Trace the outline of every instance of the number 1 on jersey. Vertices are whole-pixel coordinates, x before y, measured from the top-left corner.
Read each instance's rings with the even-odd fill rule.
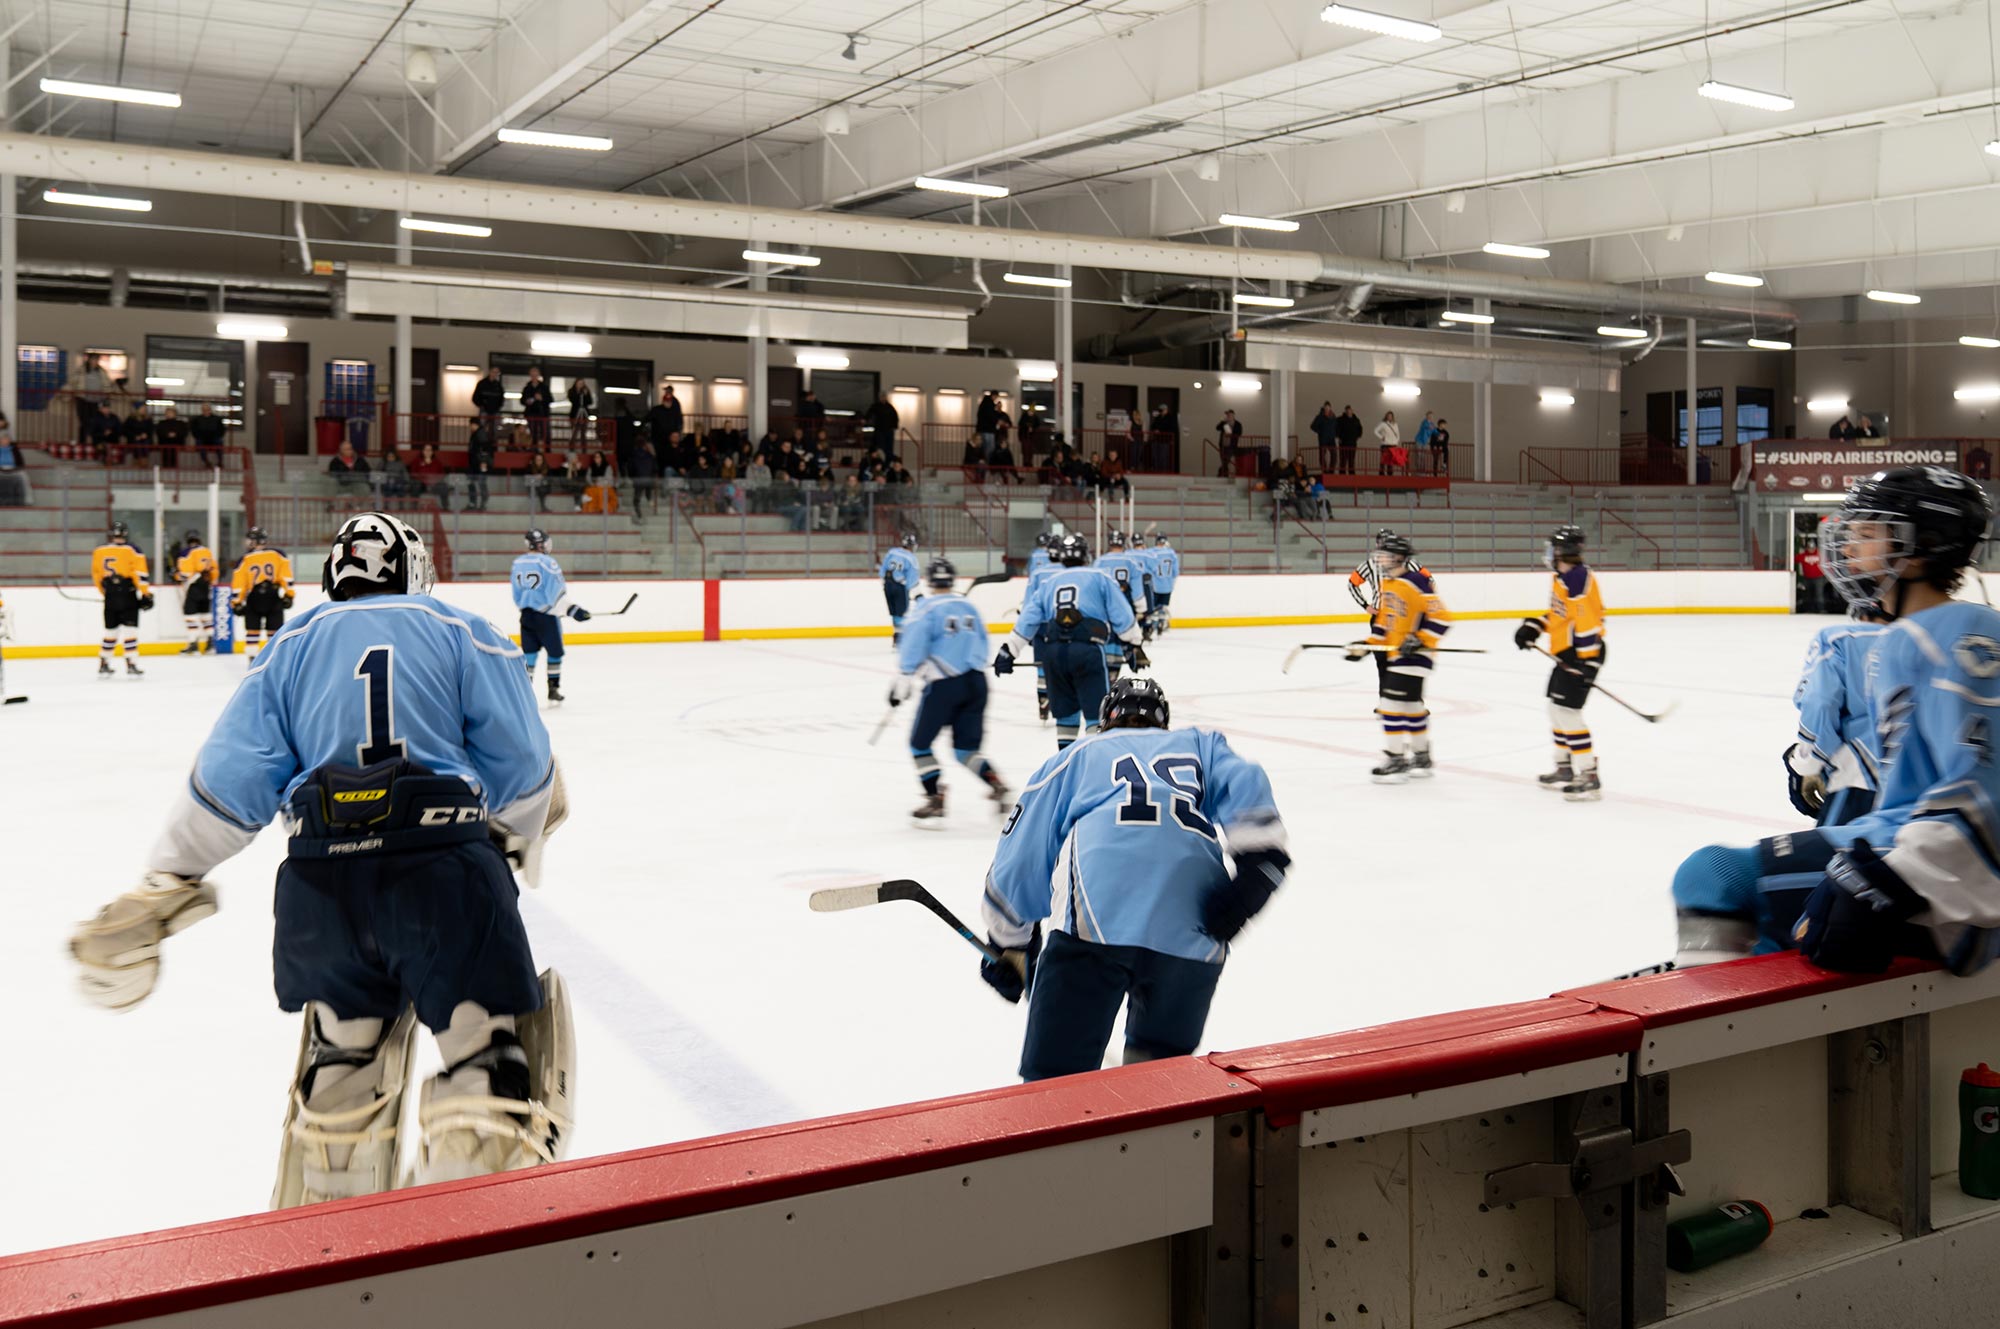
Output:
[[[407,751],[405,742],[394,737],[393,704],[393,647],[385,645],[370,648],[356,666],[354,677],[363,683],[365,689],[366,723],[364,742],[357,747],[359,765],[367,766],[404,757]]]

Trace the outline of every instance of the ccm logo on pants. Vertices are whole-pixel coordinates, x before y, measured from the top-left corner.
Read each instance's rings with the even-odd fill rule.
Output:
[[[462,808],[440,807],[422,810],[419,820],[419,825],[428,827],[456,823],[461,824],[486,820],[486,814],[484,808],[470,807]]]

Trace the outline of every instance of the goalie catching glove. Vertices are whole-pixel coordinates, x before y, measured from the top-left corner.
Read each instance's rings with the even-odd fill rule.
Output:
[[[156,983],[160,967],[159,948],[164,939],[214,914],[219,906],[214,888],[207,883],[162,872],[148,872],[139,886],[105,906],[93,919],[79,925],[70,940],[70,950],[80,968],[79,983],[86,998],[112,1011],[131,1008],[149,995]]]

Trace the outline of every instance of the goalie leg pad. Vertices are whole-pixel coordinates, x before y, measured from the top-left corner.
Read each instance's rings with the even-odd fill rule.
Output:
[[[416,1022],[414,1011],[406,1007],[393,1022],[366,1018],[342,1020],[325,1003],[313,1002],[307,1008],[298,1063],[286,1119],[272,1207],[277,1209],[387,1191],[396,1186],[398,1127],[409,1075]]]
[[[520,1017],[493,1016],[472,1002],[462,1003],[437,1039],[447,1068],[424,1085],[419,1110],[422,1138],[412,1185],[493,1174],[559,1160],[565,1151],[573,1128],[574,1034],[566,985],[554,969],[541,974],[544,1001],[540,1010]]]

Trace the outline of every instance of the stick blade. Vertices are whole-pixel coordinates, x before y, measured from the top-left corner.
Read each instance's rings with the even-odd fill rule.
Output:
[[[1305,648],[1301,646],[1296,646],[1287,653],[1282,666],[1282,673],[1289,674],[1296,663],[1302,656]]]
[[[871,906],[881,901],[881,882],[861,885],[816,890],[809,896],[809,908],[815,912],[836,912]]]
[[[1662,709],[1655,713],[1647,714],[1645,718],[1651,723],[1660,723],[1674,713],[1678,706],[1680,700],[1676,698],[1669,701]]]
[[[24,704],[29,701],[29,697],[25,695],[6,697],[4,702],[0,704],[11,705]]]

